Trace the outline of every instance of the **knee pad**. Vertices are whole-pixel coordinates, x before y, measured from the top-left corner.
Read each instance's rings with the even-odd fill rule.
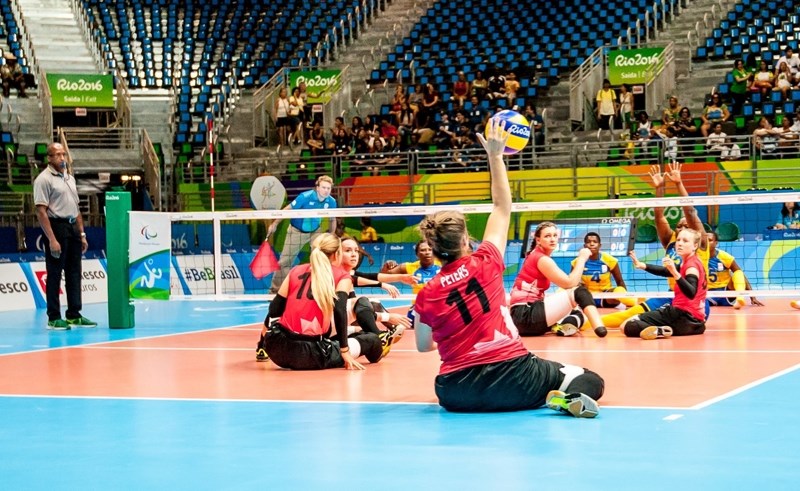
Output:
[[[579,310],[575,309],[568,315],[563,318],[558,322],[561,324],[569,324],[573,325],[579,329],[582,327],[585,321],[585,317],[583,313]]]
[[[594,300],[590,292],[584,286],[580,286],[575,289],[573,294],[575,301],[580,308],[582,310],[589,306],[594,306]]]
[[[383,349],[380,338],[375,333],[363,333],[356,338],[361,348],[361,352],[367,359],[371,363],[376,363],[383,357]]]

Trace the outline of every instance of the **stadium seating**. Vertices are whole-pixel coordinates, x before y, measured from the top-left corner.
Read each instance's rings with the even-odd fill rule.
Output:
[[[516,3],[511,14],[508,5],[488,0],[466,0],[462,2],[436,2],[405,37],[371,74],[372,81],[394,80],[398,71],[407,70],[411,59],[415,61],[416,80],[420,83],[432,83],[439,93],[448,93],[460,69],[471,77],[478,70],[485,72],[494,66],[514,71],[523,85],[518,94],[520,98],[534,98],[551,85],[553,79],[579,65],[599,46],[617,44],[617,38],[626,34],[629,28],[635,32],[636,20],[642,20],[640,37],[645,38],[645,11],[650,13],[650,30],[661,24],[661,10],[653,11],[654,2],[644,0],[599,2],[588,4],[574,0],[553,4],[537,2]]]
[[[316,66],[331,48],[329,39],[350,36],[349,28],[343,27],[341,21],[356,15],[361,23],[372,3],[353,0],[342,2],[327,0],[311,3],[298,0],[279,2],[263,2],[215,0],[81,0],[90,22],[97,27],[93,32],[111,65],[119,67],[130,88],[174,88],[179,99],[176,115],[175,145],[189,144],[198,149],[206,144],[206,136],[200,125],[220,109],[232,89],[226,82],[231,75],[248,89],[266,83],[277,71],[286,66]]]

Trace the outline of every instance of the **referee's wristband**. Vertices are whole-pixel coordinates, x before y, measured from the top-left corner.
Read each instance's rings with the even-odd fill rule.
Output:
[[[86,238],[86,234],[85,232],[81,232],[80,235],[81,238]]]

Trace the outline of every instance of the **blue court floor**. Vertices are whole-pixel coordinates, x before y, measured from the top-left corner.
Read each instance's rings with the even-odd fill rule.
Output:
[[[800,431],[794,408],[800,398],[800,349],[776,345],[775,351],[797,357],[797,363],[707,402],[690,407],[636,405],[636,401],[658,393],[670,378],[671,344],[655,347],[665,355],[662,366],[642,375],[648,383],[625,389],[626,377],[605,378],[616,394],[595,420],[577,420],[545,409],[515,413],[469,415],[448,413],[432,402],[409,400],[329,400],[325,391],[344,379],[353,391],[361,391],[360,382],[432,384],[436,369],[420,379],[413,378],[415,359],[427,367],[432,361],[413,351],[411,339],[389,355],[402,363],[367,366],[371,379],[341,369],[324,374],[293,374],[294,389],[308,395],[302,400],[264,399],[262,389],[275,381],[275,369],[252,373],[258,328],[266,311],[266,303],[168,302],[137,303],[135,329],[108,330],[104,305],[88,305],[83,314],[101,322],[99,328],[59,332],[46,331],[44,310],[0,313],[0,368],[3,372],[0,393],[0,489],[240,489],[307,490],[356,489],[529,490],[549,488],[618,490],[637,489],[672,490],[797,489]],[[229,387],[231,392],[253,390],[255,397],[209,398],[184,397],[184,388],[224,384],[238,370],[250,370],[247,388]],[[132,368],[139,373],[162,366],[171,368],[146,375],[153,386],[167,386],[163,396],[119,397],[120,384],[140,384],[140,375],[126,375]],[[603,354],[605,339],[583,338],[610,367],[625,361],[615,349]],[[756,319],[774,314],[753,310],[753,326],[736,333],[739,337],[759,336]],[[183,341],[167,348],[146,345],[159,337]],[[708,377],[706,363],[691,367],[699,381]],[[185,366],[164,362],[190,352]],[[797,339],[798,324],[795,319],[784,337]],[[614,374],[643,370],[633,364]],[[107,353],[96,366],[90,357]],[[195,363],[216,368],[198,371]],[[694,379],[682,380],[690,391]],[[710,327],[706,341],[717,335]],[[46,377],[59,382],[49,386]]]

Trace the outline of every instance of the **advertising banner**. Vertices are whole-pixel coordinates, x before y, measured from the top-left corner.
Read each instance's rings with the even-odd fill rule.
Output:
[[[608,64],[608,78],[612,86],[626,84],[643,84],[647,82],[646,77],[646,71],[660,63],[664,63],[661,55],[664,50],[663,46],[655,48],[645,48],[626,50],[617,50],[609,51],[607,56]]]
[[[312,104],[323,104],[329,102],[332,95],[338,91],[340,87],[340,78],[341,70],[335,69],[330,70],[296,71],[290,72],[290,90],[298,86],[301,82],[305,82],[308,96],[307,103]]]
[[[107,275],[105,266],[101,260],[95,259],[83,259],[82,264],[81,284],[82,296],[82,303],[86,304],[107,302]],[[46,290],[47,276],[46,265],[44,261],[27,263],[22,267],[29,267],[32,275],[35,280],[35,285],[32,289],[34,294],[38,296],[41,300],[41,305],[46,307]],[[65,284],[65,280],[62,273],[62,278],[60,292],[60,301],[63,308],[67,305]]]
[[[36,306],[33,294],[27,278],[19,264],[0,264],[0,311],[34,309]]]
[[[168,214],[143,212],[130,212],[129,276],[130,280],[130,297],[134,298],[168,300],[170,292],[170,282],[169,273],[170,269],[171,221]]]
[[[113,77],[109,75],[89,74],[57,74],[49,73],[45,76],[52,96],[52,107],[111,108],[115,107],[113,92]]]
[[[173,273],[174,279],[169,283],[174,294],[211,295],[215,294],[215,280],[213,256],[208,254],[199,254],[197,255],[175,256],[172,261],[174,268]],[[251,254],[237,254],[239,261],[235,261],[232,255],[224,253],[221,257],[222,269],[220,273],[222,284],[223,294],[241,294],[245,292],[244,274],[250,280],[249,284],[255,282],[246,263],[242,264],[243,261],[249,261],[254,256]]]

